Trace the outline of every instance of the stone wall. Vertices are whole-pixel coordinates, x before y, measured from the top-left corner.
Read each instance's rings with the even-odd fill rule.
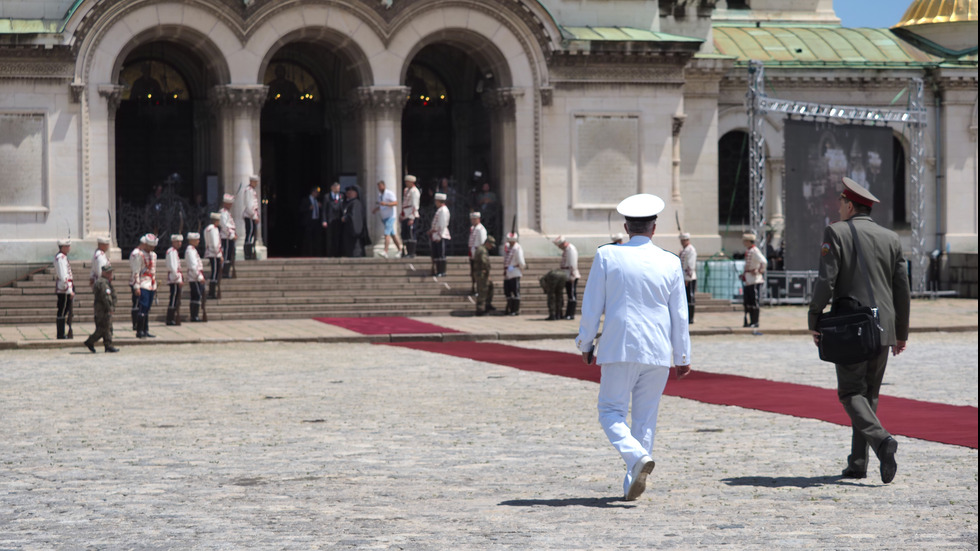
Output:
[[[945,269],[941,281],[941,289],[946,290],[953,290],[957,292],[957,296],[963,298],[978,298],[978,253],[948,253]]]

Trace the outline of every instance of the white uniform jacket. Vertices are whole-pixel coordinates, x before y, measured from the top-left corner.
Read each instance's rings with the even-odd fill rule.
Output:
[[[168,276],[167,280],[168,284],[182,284],[184,280],[181,271],[181,266],[179,250],[171,246],[166,253],[166,259],[168,270]]]
[[[56,294],[74,294],[73,276],[70,264],[67,257],[63,252],[58,252],[54,260],[54,264],[56,288]]]
[[[519,243],[507,243],[504,247],[504,279],[512,279],[522,277],[522,269],[526,269],[526,263],[524,257],[523,250]]]
[[[252,220],[255,222],[259,222],[260,216],[260,208],[257,190],[251,186],[248,186],[245,191],[245,207],[243,211],[243,218]]]
[[[479,246],[483,245],[487,238],[487,230],[480,222],[475,226],[470,226],[469,239],[468,243],[469,251],[469,258],[473,258],[476,250]]]
[[[433,230],[431,236],[431,241],[439,241],[443,239],[452,239],[449,231],[450,213],[448,208],[444,205],[443,205],[436,210],[432,223],[431,230]]]
[[[237,235],[234,218],[228,209],[222,208],[219,212],[221,216],[220,221],[220,238],[224,239],[237,240]]]
[[[196,247],[192,246],[188,246],[185,250],[185,257],[187,264],[188,280],[204,283],[205,279],[203,268],[203,265]]]
[[[684,274],[685,281],[693,281],[697,279],[696,268],[697,256],[696,249],[691,245],[689,244],[682,249],[679,256]]]
[[[131,281],[131,285],[137,286],[141,289],[150,290],[156,290],[155,274],[156,272],[155,265],[156,255],[152,252],[147,253],[140,249],[135,249],[130,256],[130,265],[133,275]]]
[[[646,236],[634,236],[629,242],[618,246],[602,246],[597,250],[585,289],[579,333],[575,343],[581,352],[591,351],[600,325],[600,316],[606,314],[596,362],[601,365],[619,362],[631,362],[657,366],[690,365],[691,357],[687,304],[682,270],[678,257],[656,246]]]
[[[749,285],[760,284],[764,282],[764,274],[767,261],[765,257],[755,245],[746,250],[745,256],[744,273],[744,284]],[[749,272],[755,270],[754,274]]]
[[[101,276],[102,271],[102,267],[111,264],[109,259],[105,252],[97,248],[93,255],[92,266],[90,276],[90,284],[94,285],[95,281]]]
[[[417,187],[410,188],[406,187],[403,191],[403,197],[401,211],[401,219],[413,219],[417,218],[420,204],[420,192]]]
[[[205,228],[204,232],[205,244],[205,258],[222,258],[222,252],[220,230],[213,223]]]
[[[578,267],[578,255],[577,250],[573,244],[568,243],[563,251],[561,262],[560,269],[566,272],[569,280],[575,280],[580,279],[581,276]]]

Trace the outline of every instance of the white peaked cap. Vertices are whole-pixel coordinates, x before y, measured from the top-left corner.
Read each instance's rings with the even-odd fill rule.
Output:
[[[665,202],[657,196],[650,194],[636,194],[621,201],[617,207],[617,212],[628,218],[650,218],[660,213],[665,207]]]

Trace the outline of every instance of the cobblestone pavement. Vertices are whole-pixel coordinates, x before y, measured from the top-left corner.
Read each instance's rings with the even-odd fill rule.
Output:
[[[621,502],[622,462],[603,436],[595,415],[596,384],[418,351],[361,343],[329,344],[268,342],[143,346],[113,355],[54,349],[0,351],[0,549],[433,549],[691,549],[723,547],[731,549],[978,549],[978,450],[899,437],[899,474],[894,483],[840,480],[850,429],[824,422],[664,397],[655,452],[657,464],[647,492],[636,502]],[[908,352],[890,363],[885,393],[965,405],[977,403],[977,333],[915,335]],[[832,375],[805,337],[732,335],[694,338],[695,368],[833,387]],[[565,339],[512,344],[573,351]]]

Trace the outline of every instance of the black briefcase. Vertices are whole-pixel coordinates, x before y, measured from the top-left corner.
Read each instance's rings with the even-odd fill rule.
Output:
[[[830,312],[822,315],[817,323],[817,330],[820,334],[819,349],[819,356],[821,360],[838,364],[852,364],[867,361],[877,356],[881,351],[881,331],[874,308],[864,306],[844,307],[836,303]]]

